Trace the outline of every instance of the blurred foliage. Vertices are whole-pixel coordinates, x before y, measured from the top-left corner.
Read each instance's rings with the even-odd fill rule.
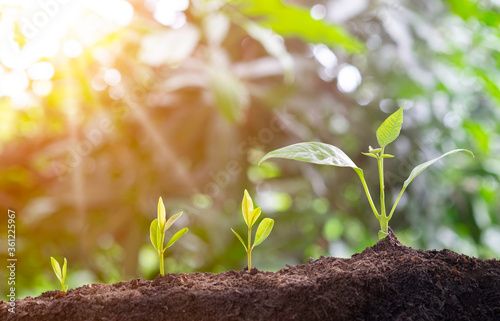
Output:
[[[185,210],[179,226],[189,226],[190,232],[164,256],[166,272],[221,271],[245,267],[245,255],[229,228],[241,225],[239,202],[246,187],[265,215],[277,221],[273,233],[254,258],[255,267],[274,271],[288,264],[299,264],[319,255],[348,256],[377,242],[378,227],[353,171],[280,160],[257,166],[258,160],[269,150],[298,142],[318,140],[341,147],[366,174],[373,195],[377,195],[376,162],[358,153],[376,145],[374,132],[386,116],[406,101],[402,135],[387,152],[398,156],[386,162],[387,195],[395,197],[414,166],[453,148],[473,149],[476,159],[458,155],[431,169],[412,183],[390,223],[403,244],[424,249],[445,248],[480,257],[500,257],[500,205],[498,188],[500,175],[500,64],[499,7],[492,1],[299,1],[260,0],[242,1],[175,1],[135,1],[75,2],[59,9],[67,19],[59,23],[57,14],[36,36],[28,37],[26,26],[37,10],[19,5],[1,5],[0,28],[13,38],[0,41],[0,204],[4,213],[13,208],[17,214],[18,298],[57,288],[48,258],[69,258],[68,283],[70,288],[91,282],[113,282],[136,277],[154,278],[158,274],[155,254],[149,243],[149,222],[156,216],[156,200],[162,195],[169,215]],[[6,256],[6,219],[0,222],[2,254]]]

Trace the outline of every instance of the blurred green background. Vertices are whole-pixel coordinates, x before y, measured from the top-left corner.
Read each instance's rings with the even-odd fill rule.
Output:
[[[140,277],[152,279],[158,275],[157,259],[149,239],[149,224],[155,217],[158,197],[162,195],[169,216],[182,209],[186,213],[171,230],[189,226],[190,232],[166,252],[165,272],[222,271],[245,268],[245,253],[229,228],[244,232],[240,204],[245,187],[266,216],[275,219],[274,231],[252,256],[256,268],[272,271],[324,255],[347,257],[377,242],[378,221],[374,218],[356,174],[351,170],[276,159],[257,166],[262,155],[271,150],[302,141],[321,141],[340,147],[365,171],[373,197],[378,200],[376,161],[359,153],[376,144],[375,129],[400,105],[406,102],[402,135],[386,151],[398,157],[386,161],[386,191],[391,204],[414,166],[454,148],[470,148],[477,158],[456,154],[430,168],[412,183],[403,197],[390,224],[403,244],[422,249],[448,249],[483,258],[500,257],[500,204],[499,200],[500,154],[500,18],[498,1],[378,1],[358,0],[290,1],[268,0],[224,1],[211,0],[71,1],[44,0],[0,3],[0,157],[1,255],[6,256],[7,208],[17,211],[17,298],[59,288],[50,264],[50,256],[68,259],[68,282],[70,288],[93,282],[109,283]],[[8,283],[2,278],[0,288],[4,294]]]

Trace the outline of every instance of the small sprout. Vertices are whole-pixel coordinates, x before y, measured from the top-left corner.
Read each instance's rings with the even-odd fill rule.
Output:
[[[65,257],[62,271],[60,265],[56,259],[52,257],[51,258],[51,264],[54,271],[61,284],[61,288],[64,293],[68,290],[68,285],[65,284],[65,280],[67,271],[67,261]]]
[[[150,238],[153,245],[157,252],[159,257],[160,271],[161,275],[164,276],[164,252],[178,240],[186,233],[188,232],[188,228],[184,228],[179,231],[173,235],[165,247],[163,247],[165,235],[165,231],[169,229],[174,223],[184,212],[180,212],[174,215],[167,220],[166,219],[166,211],[161,197],[159,198],[157,214],[158,212],[158,218],[153,220],[150,226]]]
[[[241,236],[235,231],[231,228],[232,231],[240,241],[244,247],[247,253],[248,261],[248,271],[252,270],[251,269],[251,253],[254,247],[262,243],[269,235],[272,229],[274,224],[274,220],[269,218],[264,218],[259,225],[257,229],[253,245],[252,244],[252,227],[259,217],[261,213],[261,208],[254,208],[253,202],[246,189],[244,195],[242,202],[242,212],[244,220],[248,228],[248,245],[246,245]]]
[[[383,159],[387,158],[391,158],[395,155],[385,154],[385,148],[399,136],[403,121],[403,105],[395,112],[386,119],[376,131],[376,137],[380,147],[375,149],[369,146],[368,153],[361,153],[367,156],[377,159],[379,174],[380,198],[380,213],[376,208],[371,196],[365,179],[363,170],[356,165],[344,152],[337,147],[325,143],[313,142],[300,143],[288,146],[272,151],[267,154],[260,160],[259,164],[270,158],[279,158],[290,159],[317,164],[337,166],[340,167],[350,167],[358,174],[373,212],[380,224],[379,239],[388,235],[388,223],[392,216],[403,193],[414,178],[432,164],[446,156],[459,152],[466,152],[474,156],[472,152],[466,149],[456,149],[448,152],[438,157],[423,163],[414,168],[405,182],[388,215],[386,208]]]

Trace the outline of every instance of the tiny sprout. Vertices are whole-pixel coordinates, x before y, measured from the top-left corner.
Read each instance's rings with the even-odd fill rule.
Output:
[[[388,223],[392,216],[403,193],[414,178],[435,162],[449,155],[459,152],[466,152],[474,156],[472,152],[466,149],[457,149],[449,151],[438,157],[423,163],[414,168],[404,183],[390,211],[387,211],[386,207],[384,177],[384,158],[394,158],[394,155],[385,153],[385,148],[399,136],[403,121],[403,105],[395,112],[386,119],[376,131],[376,137],[380,147],[375,149],[369,146],[368,153],[361,152],[367,156],[376,159],[378,164],[380,195],[380,213],[377,209],[373,201],[364,177],[364,172],[338,147],[323,143],[317,142],[310,142],[300,143],[288,146],[272,151],[267,154],[260,160],[259,164],[270,158],[279,158],[290,159],[317,164],[337,166],[338,167],[350,167],[356,172],[360,179],[373,212],[380,224],[379,239],[388,235]]]
[[[164,276],[164,252],[186,233],[188,232],[188,228],[184,228],[179,231],[173,235],[165,247],[163,247],[165,235],[165,231],[169,229],[174,223],[184,212],[180,212],[174,215],[167,220],[166,219],[166,211],[161,196],[158,202],[158,218],[153,220],[150,226],[150,238],[153,245],[157,252],[159,257],[160,271],[161,275]]]
[[[261,213],[261,208],[254,208],[253,202],[246,189],[244,195],[242,202],[242,211],[243,217],[245,222],[248,227],[248,245],[246,245],[241,236],[235,231],[231,228],[232,231],[236,236],[242,244],[245,249],[247,253],[248,261],[248,271],[252,270],[251,269],[251,253],[254,247],[262,243],[269,235],[272,229],[274,224],[274,220],[269,218],[264,218],[259,225],[256,232],[255,239],[253,245],[251,237],[252,235],[252,227],[257,220]]]
[[[67,269],[67,261],[65,257],[62,271],[60,265],[56,259],[52,257],[51,258],[51,264],[54,271],[61,284],[62,291],[65,292],[68,290],[68,285],[65,284],[65,281]]]

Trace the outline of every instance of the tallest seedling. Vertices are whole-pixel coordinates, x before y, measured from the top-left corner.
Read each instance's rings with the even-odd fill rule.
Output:
[[[421,164],[414,168],[405,182],[396,200],[389,213],[387,215],[384,188],[384,159],[395,157],[385,153],[385,148],[399,136],[403,120],[403,105],[398,110],[387,118],[377,130],[376,135],[379,147],[374,149],[370,146],[368,152],[362,154],[376,159],[378,164],[380,192],[380,213],[374,204],[364,177],[363,170],[356,165],[344,152],[337,147],[325,143],[313,142],[299,143],[275,150],[270,152],[263,157],[259,164],[270,158],[281,158],[297,160],[316,164],[331,165],[341,167],[350,167],[358,174],[373,212],[380,223],[379,237],[382,238],[388,234],[388,223],[392,216],[403,193],[414,178],[428,167],[445,156],[462,151],[467,152],[474,156],[471,151],[464,149],[458,149],[450,151],[436,158]]]

